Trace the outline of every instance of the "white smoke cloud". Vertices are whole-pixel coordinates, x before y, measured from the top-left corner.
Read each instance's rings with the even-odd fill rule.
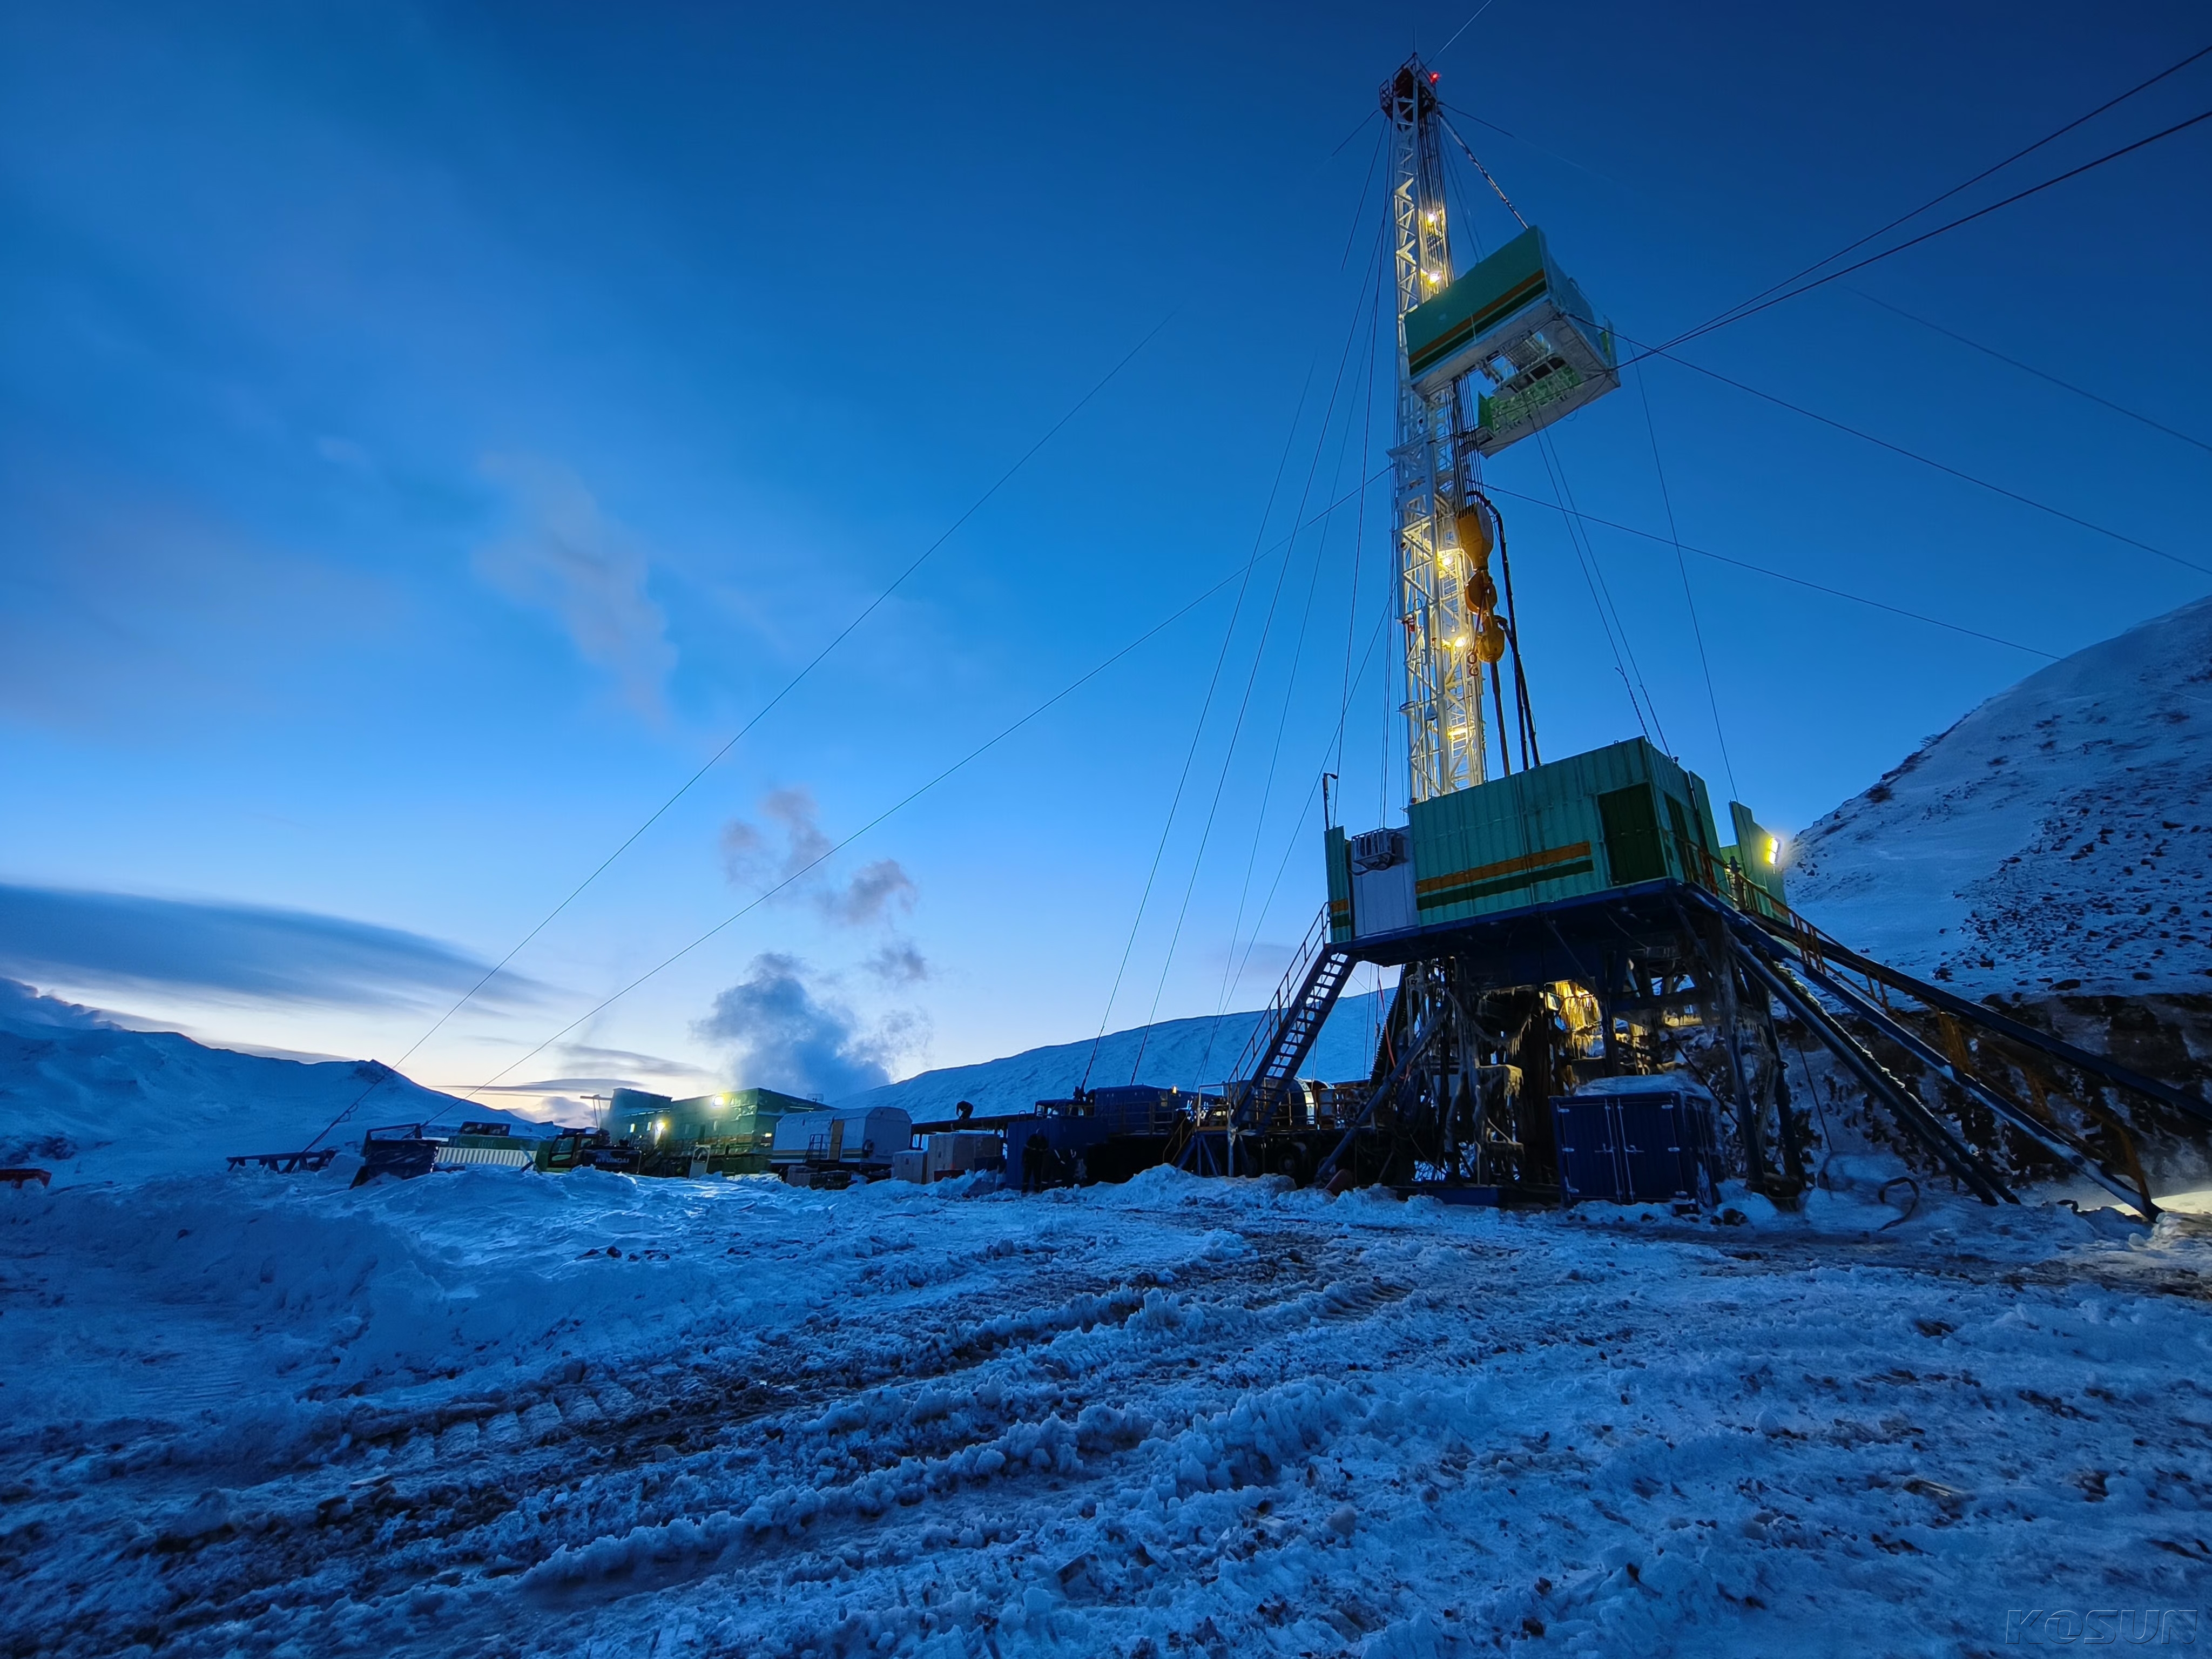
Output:
[[[832,881],[818,867],[835,845],[819,824],[819,806],[811,791],[801,786],[778,789],[763,798],[757,811],[780,834],[781,853],[771,844],[780,836],[748,820],[732,818],[721,831],[721,850],[726,872],[732,883],[767,885],[793,881],[826,919],[844,927],[863,927],[911,911],[919,895],[918,884],[895,859],[875,860],[841,883]]]
[[[842,886],[818,895],[817,902],[830,918],[848,926],[860,926],[885,919],[891,908],[910,913],[919,891],[916,884],[895,860],[877,860],[862,867]]]
[[[866,1033],[849,1010],[808,987],[805,964],[788,954],[770,952],[754,957],[744,980],[717,994],[709,1017],[694,1024],[696,1036],[731,1049],[739,1085],[835,1101],[890,1082],[889,1062],[898,1047],[897,1036]]]
[[[874,951],[862,964],[870,974],[890,985],[900,986],[917,983],[928,978],[930,970],[926,958],[911,942],[896,939]]]

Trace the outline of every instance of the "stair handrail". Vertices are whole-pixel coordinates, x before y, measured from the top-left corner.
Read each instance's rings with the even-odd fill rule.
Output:
[[[1256,1081],[1256,1068],[1261,1059],[1274,1044],[1288,1019],[1293,1016],[1298,996],[1315,960],[1327,943],[1329,917],[1328,906],[1323,903],[1297,950],[1261,1019],[1256,1022],[1239,1058],[1229,1073],[1231,1087],[1238,1081]]]

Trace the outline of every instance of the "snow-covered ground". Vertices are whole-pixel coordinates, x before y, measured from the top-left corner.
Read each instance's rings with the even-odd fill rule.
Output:
[[[0,1192],[0,1421],[5,1421],[0,1635],[15,1655],[421,1654],[1455,1655],[1509,1648],[1602,1655],[1957,1654],[2001,1651],[2019,1610],[2197,1609],[2212,1573],[2212,1243],[2171,1216],[2151,1235],[2051,1206],[1991,1216],[1941,1205],[1888,1230],[1867,1195],[1819,1196],[1809,1216],[1697,1224],[1633,1212],[1508,1215],[1152,1173],[1127,1186],[1030,1197],[952,1184],[807,1194],[760,1178],[706,1182],[474,1170],[397,1185],[248,1176]]]
[[[1832,811],[1796,839],[1788,879],[1792,904],[1846,943],[1905,969],[1942,976],[1977,994],[2212,994],[2212,598],[2184,606],[2041,670],[1972,711],[1862,794]]]

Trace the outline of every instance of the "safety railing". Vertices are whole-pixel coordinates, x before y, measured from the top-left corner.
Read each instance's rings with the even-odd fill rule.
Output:
[[[1298,1000],[1314,962],[1328,941],[1329,927],[1328,908],[1324,903],[1296,952],[1262,1018],[1257,1022],[1230,1077],[1237,1082],[1252,1079],[1264,1054],[1273,1044]]]
[[[1679,865],[1692,883],[1709,890],[1783,939],[1820,972],[1847,974],[1859,981],[1887,1008],[1890,1007],[1888,987],[1876,976],[1861,972],[1850,964],[1853,953],[1749,877],[1733,861],[1723,862],[1698,842],[1670,831]]]

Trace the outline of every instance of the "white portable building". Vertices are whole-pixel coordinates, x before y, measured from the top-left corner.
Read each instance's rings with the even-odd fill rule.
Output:
[[[773,1165],[812,1163],[889,1166],[895,1153],[910,1150],[913,1136],[908,1114],[896,1109],[825,1109],[815,1111],[789,1114],[776,1121],[769,1158]]]

